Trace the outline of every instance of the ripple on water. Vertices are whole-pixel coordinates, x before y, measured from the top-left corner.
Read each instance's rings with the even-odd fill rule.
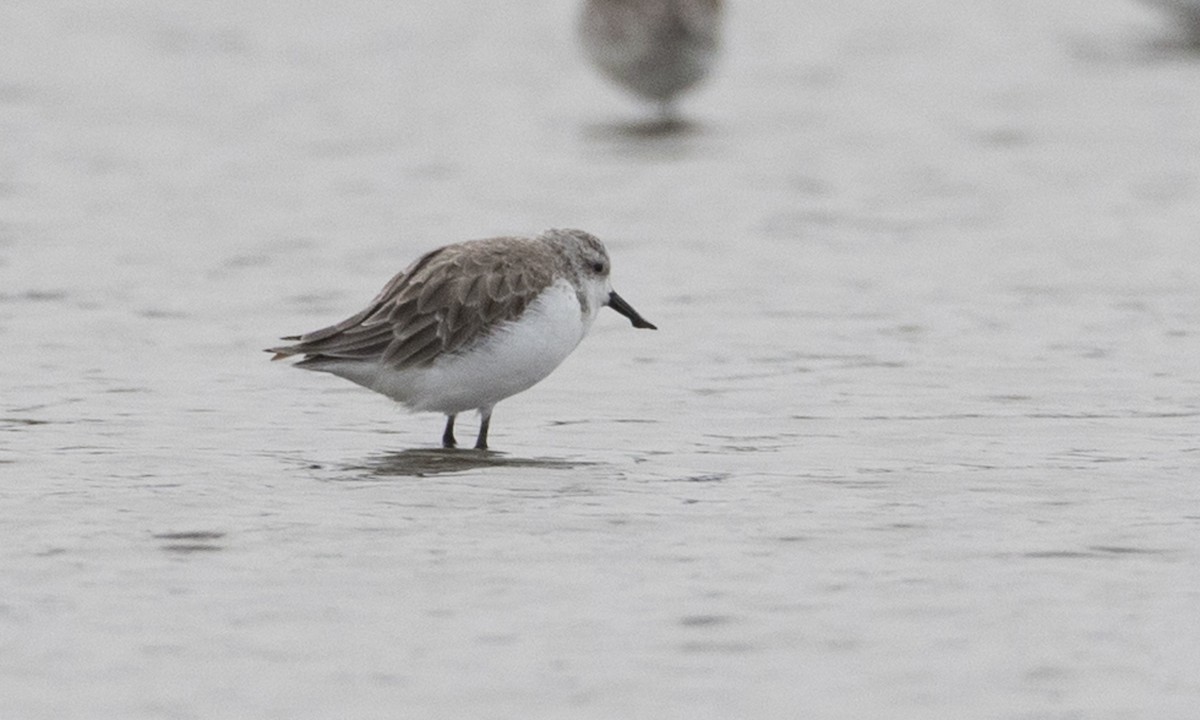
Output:
[[[1126,556],[1160,556],[1169,554],[1169,550],[1158,548],[1143,548],[1123,546],[1093,545],[1080,550],[1070,549],[1034,551],[1023,553],[1024,557],[1036,559],[1071,559],[1088,558],[1092,559],[1101,558],[1113,559]]]
[[[685,627],[708,627],[727,624],[733,621],[733,617],[729,615],[725,615],[704,614],[702,615],[690,615],[684,616],[679,619],[679,624]]]
[[[214,542],[224,537],[226,533],[214,531],[194,530],[196,531],[178,531],[158,533],[153,534],[153,539],[169,541],[159,547],[166,552],[185,554],[222,551],[225,547]]]

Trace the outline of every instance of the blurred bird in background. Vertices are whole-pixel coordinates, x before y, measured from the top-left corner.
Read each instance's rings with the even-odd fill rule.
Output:
[[[657,104],[663,120],[675,119],[675,99],[707,76],[718,53],[722,8],[722,0],[586,0],[579,23],[579,34],[586,55],[606,77],[643,99]]]
[[[1185,35],[1185,39],[1193,45],[1200,49],[1200,0],[1144,0],[1146,3],[1166,10],[1180,29]]]

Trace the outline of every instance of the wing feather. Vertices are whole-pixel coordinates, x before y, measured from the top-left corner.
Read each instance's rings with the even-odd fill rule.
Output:
[[[295,344],[270,349],[278,358],[304,354],[301,365],[317,365],[329,360],[377,361],[399,369],[431,364],[441,354],[463,351],[484,338],[494,324],[515,319],[553,281],[559,260],[550,248],[533,240],[520,238],[503,238],[455,244],[427,253],[406,270],[394,276],[365,309],[334,325],[297,337]]]

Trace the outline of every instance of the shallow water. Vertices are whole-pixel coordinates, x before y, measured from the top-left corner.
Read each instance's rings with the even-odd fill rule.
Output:
[[[584,66],[571,42],[568,4],[359,3],[345,8],[226,2],[180,9],[136,1],[15,3],[0,9],[0,439],[0,715],[6,718],[377,717],[1192,718],[1200,701],[1200,484],[1200,243],[1200,56],[1186,51],[1162,17],[1134,2],[948,2],[736,4],[721,72],[683,105],[689,122],[664,130]],[[617,289],[661,330],[641,333],[612,312],[555,375],[497,408],[489,453],[437,450],[441,418],[400,413],[386,400],[337,379],[269,363],[260,348],[351,314],[416,255],[445,241],[580,226],[609,242]]]

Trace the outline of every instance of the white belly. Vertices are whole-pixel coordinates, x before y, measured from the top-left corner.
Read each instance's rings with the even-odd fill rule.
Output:
[[[361,379],[350,378],[395,400],[414,410],[456,413],[479,408],[489,408],[501,400],[527,389],[546,377],[575,349],[588,330],[595,313],[584,316],[574,289],[569,283],[561,281],[551,286],[534,300],[518,320],[499,326],[486,341],[469,352],[437,359],[431,366],[398,371],[376,366]]]

